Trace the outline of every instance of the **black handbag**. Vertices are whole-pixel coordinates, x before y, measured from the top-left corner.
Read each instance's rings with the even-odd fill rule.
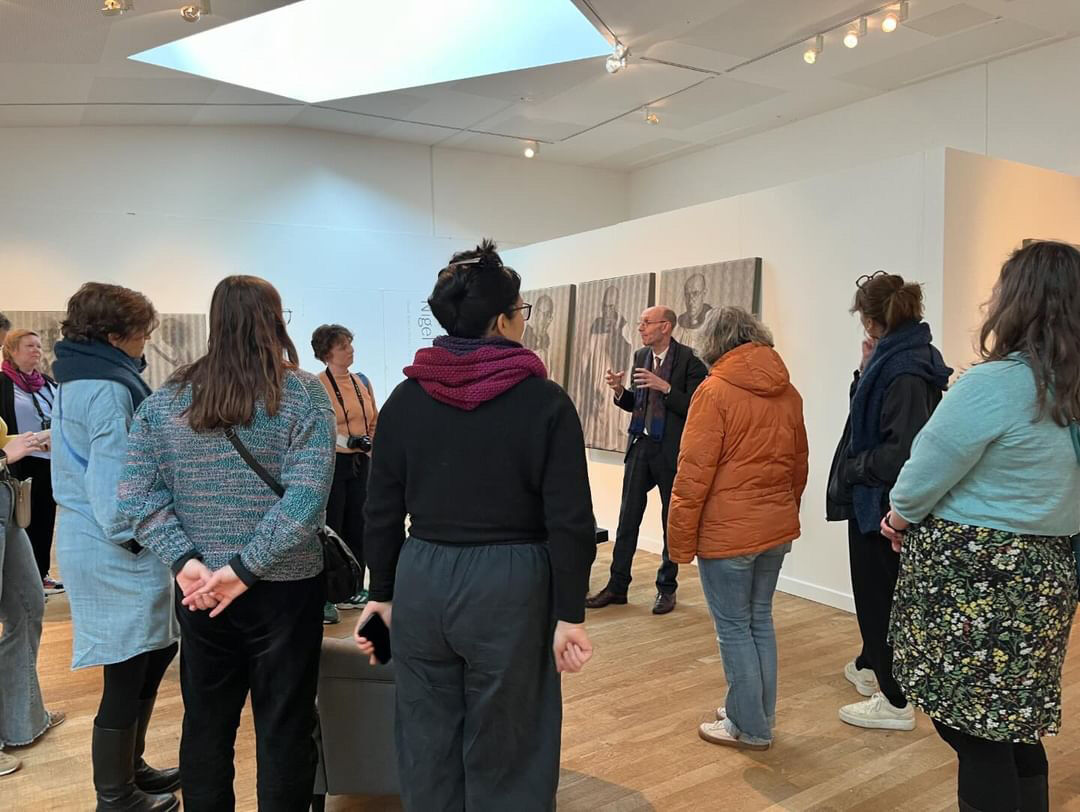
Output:
[[[345,602],[363,589],[363,578],[361,569],[354,555],[342,539],[328,526],[324,526],[317,534],[322,548],[327,592],[327,600],[333,603]],[[234,428],[230,427],[225,432],[226,437],[251,469],[281,498],[284,494],[284,488],[254,457],[236,434]]]

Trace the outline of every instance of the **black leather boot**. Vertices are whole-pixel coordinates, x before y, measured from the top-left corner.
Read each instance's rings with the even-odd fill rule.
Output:
[[[134,744],[134,781],[137,788],[147,793],[172,793],[180,788],[180,772],[178,768],[160,770],[150,767],[142,758],[145,748],[145,738],[155,703],[156,697],[140,701],[139,713]]]
[[[93,731],[92,756],[95,789],[97,796],[97,812],[171,812],[179,808],[179,801],[173,794],[147,794],[137,788],[134,782],[134,750],[136,725],[120,730],[99,727],[95,724]]]
[[[1020,812],[1048,812],[1049,808],[1048,785],[1048,775],[1020,778],[1019,782],[1020,790]]]

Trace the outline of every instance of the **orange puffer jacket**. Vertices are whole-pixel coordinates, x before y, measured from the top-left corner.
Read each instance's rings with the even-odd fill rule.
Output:
[[[694,558],[726,558],[760,552],[795,539],[800,535],[799,508],[808,473],[808,448],[800,395],[791,384],[787,368],[775,350],[765,345],[743,344],[720,357],[693,396],[681,442],[678,466],[669,508],[668,541],[670,559],[678,563],[688,563]]]

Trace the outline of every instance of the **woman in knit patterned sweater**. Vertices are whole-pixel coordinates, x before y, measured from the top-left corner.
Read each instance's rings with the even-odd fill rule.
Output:
[[[316,377],[297,369],[297,352],[286,331],[279,293],[262,278],[234,275],[218,284],[211,302],[208,353],[178,373],[140,406],[131,430],[127,467],[120,486],[121,510],[135,520],[137,540],[171,566],[177,581],[177,612],[182,627],[181,681],[185,710],[180,756],[184,803],[187,810],[233,809],[233,750],[237,724],[247,693],[251,690],[258,756],[258,800],[260,809],[304,810],[309,805],[317,759],[312,734],[325,591],[322,552],[317,536],[330,488],[334,459],[334,420],[327,394]],[[246,464],[224,434],[229,427],[268,471],[285,486],[280,500]]]

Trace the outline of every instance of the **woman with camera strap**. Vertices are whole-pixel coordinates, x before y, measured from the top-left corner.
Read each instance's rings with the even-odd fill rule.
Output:
[[[363,571],[365,559],[363,554],[364,512],[371,450],[378,414],[372,387],[365,375],[349,372],[354,359],[353,334],[342,325],[328,324],[317,327],[312,336],[311,342],[314,355],[328,367],[318,376],[327,392],[334,410],[336,423],[335,473],[327,507],[327,524],[346,542]],[[361,607],[367,603],[367,590],[362,590],[348,601],[337,605],[328,602],[324,608],[324,623],[338,623],[338,608],[348,609]]]

